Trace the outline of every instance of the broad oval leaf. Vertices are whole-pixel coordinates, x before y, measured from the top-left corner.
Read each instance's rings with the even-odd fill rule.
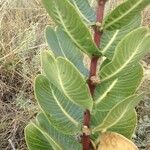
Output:
[[[130,96],[119,103],[111,109],[100,125],[99,125],[93,129],[93,132],[101,131],[105,131],[112,127],[120,121],[126,114],[127,113],[132,110],[134,109],[134,108],[139,102],[142,99],[143,95],[143,94],[139,95],[134,95]]]
[[[73,134],[78,133],[81,128],[82,119],[82,115],[84,111],[83,109],[82,109],[77,105],[68,99],[60,90],[50,83],[48,79],[44,76],[42,75],[38,75],[35,81],[35,94],[39,105],[43,111],[44,112],[49,116],[50,116],[49,119],[51,121],[52,125],[66,134]]]
[[[39,130],[39,129],[35,124],[31,123],[29,124],[25,127],[25,138],[27,145],[28,149],[31,150],[53,150],[53,148],[51,146],[52,141],[51,140],[49,141],[44,135],[44,133],[43,135],[41,130]]]
[[[141,24],[141,15],[136,15],[132,20],[132,21],[128,23],[128,24],[117,30],[113,31],[107,31],[107,30],[103,33],[100,47],[102,50],[103,55],[105,55],[108,59],[112,60],[114,53],[115,49],[117,45],[123,37],[133,30],[140,26]]]
[[[119,43],[116,48],[114,56],[111,62],[106,65],[101,69],[100,74],[102,81],[112,78],[119,74],[127,68],[131,67],[132,68],[136,62],[137,64],[138,62],[150,49],[150,32],[149,28],[141,27],[131,32],[124,37]]]
[[[62,91],[67,98],[76,104],[83,108],[91,110],[93,105],[93,102],[90,94],[89,89],[86,82],[82,76],[76,68],[67,60],[63,58],[59,57],[56,59],[48,52],[46,51],[42,53],[42,67],[49,81],[53,84],[60,90]]]
[[[96,22],[96,14],[92,7],[91,8],[90,4],[88,0],[81,0],[83,1],[79,0],[70,0],[70,2],[72,2],[76,8],[82,18],[89,24],[94,23],[92,22]]]
[[[143,70],[142,66],[138,64],[124,72],[115,78],[108,80],[106,80],[100,84],[96,87],[96,91],[94,96],[96,107],[96,109],[101,110],[107,110],[111,109],[114,105],[118,103],[118,99],[121,99],[127,97],[135,92],[141,82],[143,75]]]
[[[62,26],[64,30],[75,44],[84,52],[91,56],[92,55],[101,55],[101,54],[96,45],[93,41],[90,33],[89,30],[84,23],[80,17],[78,13],[72,4],[67,0],[42,0],[43,3],[46,9],[49,14],[58,24]]]
[[[65,135],[59,132],[51,125],[46,116],[42,113],[41,113],[37,116],[36,120],[38,120],[34,123],[29,124],[25,129],[26,141],[29,149],[32,150],[71,150],[69,149],[79,150],[81,149],[81,145],[77,142],[73,136]]]
[[[129,0],[125,1],[125,2],[121,4],[117,7],[109,14],[108,14],[104,20],[103,24],[103,28],[107,30],[114,30],[119,29],[124,26],[128,24],[134,17],[135,16],[141,11],[149,4],[150,4],[150,1],[148,0]]]
[[[83,58],[84,56],[82,52],[80,50],[72,41],[64,31],[59,27],[54,30],[49,25],[46,29],[46,36],[47,42],[50,48],[56,56],[61,56],[68,59],[69,60],[78,68],[81,73],[87,77],[89,72],[87,68],[85,68],[85,66],[83,62]]]
[[[96,87],[96,91],[94,96],[95,102],[95,106],[92,115],[92,122],[93,126],[96,126],[102,123],[104,119],[112,108],[125,98],[134,93],[139,85],[142,79],[143,75],[143,70],[142,66],[138,64],[135,67],[131,68],[127,71],[119,75],[118,78],[110,79],[112,80],[107,80],[103,82]],[[123,118],[116,124],[111,128],[107,130],[114,131],[115,131],[123,135],[128,138],[130,138],[132,135],[133,134],[136,122],[136,116],[134,112],[132,110],[131,113],[127,112],[127,113],[124,118]],[[125,127],[126,127],[126,130],[120,130]],[[132,123],[128,125],[128,122]]]
[[[110,128],[109,127],[108,131],[120,133],[120,134],[125,136],[126,138],[131,139],[134,133],[137,123],[137,114],[135,110],[130,110],[130,111],[126,113],[122,119],[116,124]]]

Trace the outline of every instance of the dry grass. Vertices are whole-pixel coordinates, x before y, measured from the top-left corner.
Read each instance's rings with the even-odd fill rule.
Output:
[[[26,149],[24,142],[23,130],[25,126],[36,112],[36,106],[33,91],[33,82],[36,74],[40,72],[40,68],[39,55],[40,51],[47,48],[44,38],[44,29],[47,24],[51,24],[51,22],[48,18],[46,13],[41,7],[40,3],[36,0],[29,0],[31,1],[23,0],[20,1],[16,0],[2,0],[0,3],[0,66],[0,149],[5,150],[13,149],[10,143],[14,144],[15,148],[21,150]]]
[[[28,121],[36,115],[37,109],[36,103],[34,98],[33,89],[33,82],[35,77],[40,71],[40,66],[39,57],[40,51],[44,50],[47,46],[44,37],[44,29],[47,24],[53,25],[52,21],[50,20],[45,11],[41,6],[38,0],[0,0],[0,64],[0,150],[8,150],[13,149],[13,145],[17,149],[21,150],[25,150],[26,146],[24,141],[23,130]],[[141,103],[139,107],[140,110],[147,110],[144,114],[139,112],[141,118],[149,113],[150,113],[146,108],[145,103]],[[150,126],[150,122],[146,121],[142,121],[139,127],[138,134],[143,128],[147,131],[145,126]],[[149,72],[145,77],[145,81],[142,86],[144,91],[146,90],[145,85],[150,87]],[[144,19],[143,24],[149,24],[150,14],[146,10]],[[147,94],[148,100],[150,97],[149,90],[147,90]],[[148,144],[145,144],[148,140],[143,139],[145,140],[144,146]],[[150,59],[147,57],[146,61]],[[142,137],[139,141],[142,140],[143,143]]]

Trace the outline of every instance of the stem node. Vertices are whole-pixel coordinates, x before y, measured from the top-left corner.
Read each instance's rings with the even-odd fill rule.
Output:
[[[87,127],[89,126],[83,126],[82,130],[83,134],[85,134],[87,136],[91,135],[91,130]]]

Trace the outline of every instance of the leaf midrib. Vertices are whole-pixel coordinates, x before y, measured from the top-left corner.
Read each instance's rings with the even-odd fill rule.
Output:
[[[117,118],[115,122],[112,123],[108,126],[107,127],[105,130],[106,130],[111,127],[118,123],[123,117],[128,110],[129,108],[130,102],[124,111],[123,111],[121,115]],[[105,125],[105,120],[104,122],[100,127],[100,129],[103,125],[104,123]]]
[[[72,99],[67,93],[64,87],[61,77],[57,64],[56,63],[57,69],[58,75],[57,73],[58,76],[59,84],[66,97],[72,102],[76,105],[81,106],[77,103],[73,101],[75,100],[72,100]]]
[[[114,80],[111,85],[107,88],[105,92],[101,95],[100,96],[95,102],[95,104],[99,104],[107,95],[107,93],[111,91],[112,89],[116,84],[118,80],[118,78]]]
[[[93,131],[98,131],[103,128],[103,125],[105,125],[105,121],[106,121],[108,116],[112,113],[113,109],[114,109],[119,105],[123,102],[122,101],[120,102],[110,110],[109,111],[109,112],[103,121],[102,124],[100,124],[97,128],[96,126],[94,130],[93,128]],[[120,115],[114,123],[111,123],[111,125],[107,126],[108,127],[102,130],[106,130],[114,125],[118,122],[119,122],[121,118],[122,118],[129,108],[131,102],[129,103],[128,104],[121,115],[121,117]],[[125,98],[124,102],[126,100]],[[109,122],[109,124],[110,124],[110,123]]]
[[[66,27],[61,15],[59,11],[59,9],[56,4],[55,2],[56,9],[60,20],[60,21],[62,24],[65,30],[68,35],[72,40],[81,50],[85,51],[76,41],[72,35],[70,33]]]
[[[142,2],[142,0],[138,2],[137,3],[137,4],[132,7],[130,8],[132,9],[130,9],[125,13],[116,19],[105,26],[104,28],[107,28],[116,22],[121,19],[133,10]]]
[[[113,36],[106,46],[104,48],[102,51],[102,53],[106,53],[109,48],[111,45],[115,40],[115,39],[117,36],[119,32],[119,30],[115,30],[117,31],[113,34]]]
[[[129,59],[116,71],[107,77],[102,80],[103,81],[107,80],[108,79],[109,79],[114,76],[128,65],[132,59],[136,54],[136,51],[137,53],[138,49],[141,45],[141,42],[142,44],[144,40],[147,36],[146,34],[141,41],[137,46],[138,47],[134,49],[136,50],[132,53],[131,57],[129,57]],[[109,65],[109,64],[108,63],[108,65]]]
[[[58,44],[62,53],[65,58],[67,58],[64,52],[59,39],[58,35],[56,31],[54,31],[57,38]]]
[[[52,94],[56,102],[61,110],[70,121],[76,126],[78,126],[79,123],[75,120],[73,119],[75,118],[73,118],[66,112],[57,99],[57,98],[54,93],[53,89],[51,87]]]
[[[83,19],[89,23],[90,23],[90,22],[80,10],[75,1],[73,0],[73,2],[77,11],[79,14],[80,15],[81,15]]]
[[[43,135],[48,141],[51,145],[51,142],[48,140],[50,140],[58,147],[56,148],[60,148],[58,149],[61,150],[63,149],[59,146],[61,145],[58,145],[58,143],[56,143],[54,139],[47,133],[42,130],[36,125],[33,123],[32,124],[33,126],[40,131]]]

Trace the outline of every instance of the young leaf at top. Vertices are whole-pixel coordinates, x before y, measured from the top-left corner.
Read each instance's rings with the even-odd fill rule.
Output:
[[[98,55],[100,56],[101,54],[95,43],[93,42],[92,37],[88,29],[80,17],[78,13],[72,4],[67,0],[42,0],[43,3],[46,9],[49,14],[56,22],[57,23],[62,26],[64,30],[75,44],[79,47],[79,49],[91,56],[92,55]]]
[[[60,56],[66,58],[73,63],[80,72],[87,77],[89,72],[87,68],[85,68],[85,66],[83,62],[83,58],[84,56],[82,52],[80,50],[72,41],[69,37],[63,30],[61,27],[56,28],[54,31],[49,25],[46,29],[46,36],[47,42],[50,48],[57,57]]]
[[[70,2],[72,2],[76,8],[80,15],[83,19],[84,20],[89,24],[96,22],[96,16],[95,12],[91,6],[90,5],[89,1],[87,0],[81,0],[83,1],[79,0],[70,0]]]
[[[76,68],[67,60],[63,58],[59,57],[56,59],[48,52],[46,51],[42,53],[42,67],[49,81],[53,84],[60,90],[65,94],[65,96],[73,102],[82,107],[83,108],[91,110],[93,105],[93,102],[90,94],[89,89],[86,82],[82,76]]]
[[[116,48],[114,56],[111,62],[104,66],[100,71],[100,76],[102,80],[103,81],[114,77],[119,74],[126,69],[130,67],[133,67],[135,63],[139,63],[138,62],[150,49],[150,32],[149,28],[143,27],[141,27],[131,32],[124,37],[119,43]]]
[[[49,82],[49,81],[46,77],[42,75],[38,75],[35,81],[35,94],[39,105],[45,114],[47,114],[52,125],[58,129],[62,132],[66,134],[70,134],[74,135],[74,134],[78,133],[81,127],[82,119],[82,115],[84,111],[84,110],[74,103],[67,98],[64,93],[60,92],[62,91],[60,90]]]
[[[125,1],[125,2],[121,4],[117,7],[110,13],[108,14],[104,20],[103,25],[103,29],[106,30],[114,30],[119,29],[128,24],[137,14],[138,13],[142,11],[149,3],[150,5],[150,0],[129,0]]]
[[[46,116],[42,113],[40,113],[36,118],[36,122],[34,123],[30,123],[25,129],[25,135],[27,143],[29,149],[34,150],[71,150],[69,149],[77,150],[81,149],[81,145],[76,141],[74,137],[66,135],[63,134],[59,132],[51,125]]]
[[[94,128],[93,131],[94,132],[99,131],[103,131],[101,130],[105,131],[113,126],[119,122],[126,114],[127,112],[128,114],[131,110],[135,109],[134,108],[139,102],[142,99],[143,95],[143,94],[139,95],[133,95],[125,99],[119,103],[109,111],[109,112],[101,124]]]

